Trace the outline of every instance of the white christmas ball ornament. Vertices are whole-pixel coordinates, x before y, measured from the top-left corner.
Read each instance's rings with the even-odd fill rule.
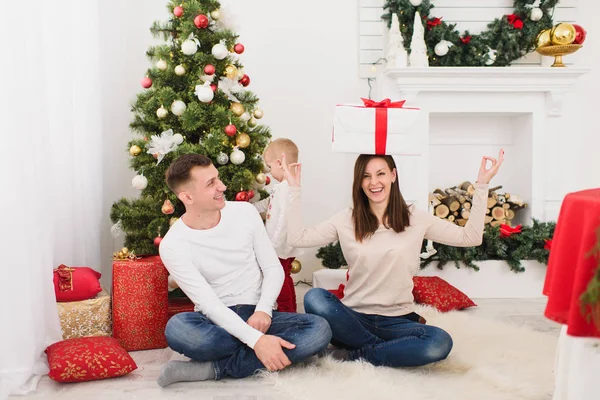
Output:
[[[183,76],[186,72],[185,68],[181,65],[177,65],[174,70],[175,74],[179,76]]]
[[[180,116],[184,113],[186,109],[186,105],[183,101],[179,100],[175,100],[171,105],[171,109],[172,113],[178,116]]]
[[[530,19],[533,21],[538,21],[542,19],[543,15],[543,11],[539,8],[532,8],[530,14]]]
[[[229,156],[227,154],[220,152],[222,153],[218,154],[216,159],[218,164],[223,165],[227,164],[229,160]]]
[[[434,50],[435,54],[439,56],[444,56],[448,53],[449,49],[449,47],[446,41],[443,40],[441,41],[435,45]]]
[[[182,135],[178,133],[177,133],[173,135],[173,142],[178,145],[182,143],[184,139]]]
[[[198,98],[201,102],[208,103],[212,101],[214,97],[214,93],[211,87],[209,82],[207,82],[203,85],[197,85],[195,89],[195,93]]]
[[[213,46],[211,52],[214,57],[218,60],[221,60],[227,57],[229,53],[225,45],[218,43]]]
[[[236,165],[242,164],[245,160],[245,154],[236,147],[232,153],[231,152],[230,159],[231,163],[235,164]]]
[[[411,6],[412,4],[415,8],[416,7],[420,5],[421,5],[422,1],[423,0],[410,0]]]
[[[485,65],[490,66],[494,64],[496,60],[496,51],[492,50],[490,50],[487,54],[488,57],[487,58],[485,62]]]
[[[217,9],[217,10],[212,11],[210,14],[211,18],[216,21],[217,19],[218,21],[221,17],[220,10]]]
[[[181,51],[186,55],[192,55],[196,53],[197,52],[197,48],[198,46],[196,42],[190,39],[188,39],[183,42],[181,46]]]
[[[167,62],[161,59],[156,62],[156,68],[162,71],[166,70],[167,68]]]
[[[161,118],[165,118],[168,114],[168,111],[162,105],[156,112],[157,117],[163,119]]]
[[[132,184],[133,188],[140,190],[142,190],[146,188],[148,184],[148,181],[146,177],[142,175],[136,175],[132,180]]]

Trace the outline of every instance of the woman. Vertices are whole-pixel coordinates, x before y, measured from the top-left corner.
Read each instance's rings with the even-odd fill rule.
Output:
[[[395,162],[391,156],[360,155],[355,163],[353,189],[353,207],[343,211],[310,229],[304,229],[302,225],[300,197],[301,164],[284,164],[286,178],[290,186],[290,210],[288,224],[288,243],[295,247],[317,247],[339,240],[345,258],[348,263],[349,275],[342,300],[324,289],[316,288],[310,290],[304,298],[305,312],[321,316],[328,321],[333,333],[333,344],[348,350],[342,359],[364,359],[375,365],[398,366],[418,366],[445,359],[452,349],[452,339],[448,333],[439,328],[420,323],[420,316],[413,312],[413,277],[419,268],[419,256],[424,238],[448,245],[467,247],[481,245],[489,183],[503,162],[504,151],[500,150],[499,159],[483,157],[474,193],[470,217],[465,226],[461,227],[406,204],[400,192]],[[487,168],[488,159],[492,166]]]

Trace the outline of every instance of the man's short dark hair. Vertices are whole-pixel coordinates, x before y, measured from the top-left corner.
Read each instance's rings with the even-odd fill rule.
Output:
[[[166,184],[173,192],[177,192],[180,187],[191,180],[190,172],[195,167],[207,167],[213,164],[210,158],[201,154],[185,154],[173,161],[166,172]]]

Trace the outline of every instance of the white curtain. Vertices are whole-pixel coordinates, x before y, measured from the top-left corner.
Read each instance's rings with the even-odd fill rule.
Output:
[[[99,0],[73,1],[30,0],[3,4],[0,16],[0,35],[3,39],[0,67],[0,254],[1,280],[0,301],[0,400],[11,394],[22,394],[35,390],[40,377],[49,371],[44,349],[61,338],[52,280],[53,269],[62,263],[73,266],[85,265],[100,270],[100,235],[101,219],[106,217],[106,210],[102,210],[102,174],[101,101],[99,55]]]

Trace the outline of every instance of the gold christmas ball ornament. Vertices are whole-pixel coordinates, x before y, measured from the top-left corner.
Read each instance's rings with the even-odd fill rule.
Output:
[[[236,141],[236,145],[241,148],[245,148],[249,146],[251,141],[250,136],[246,133],[241,133],[237,136]]]
[[[245,108],[244,107],[241,103],[236,102],[232,102],[234,103],[231,103],[230,109],[236,116],[240,116],[245,112]]]
[[[259,119],[260,119],[264,116],[264,112],[260,109],[255,109],[253,113],[254,118]]]
[[[257,126],[258,123],[256,119],[255,118],[251,118],[247,123],[249,127],[253,128]]]
[[[233,80],[237,78],[238,71],[236,67],[233,65],[226,65],[224,73],[227,77],[228,78]]]
[[[550,36],[552,44],[557,45],[565,45],[570,44],[574,41],[576,36],[576,32],[575,27],[571,24],[562,22],[556,25],[551,29]]]
[[[127,247],[123,247],[120,251],[124,254],[128,254],[129,252],[128,248]]]
[[[255,180],[256,178],[257,183],[261,184],[262,185],[266,183],[266,175],[263,173],[259,173],[258,175],[257,173]]]
[[[219,9],[215,10],[210,13],[211,18],[216,21],[220,19],[221,18],[221,14]]]
[[[302,265],[300,261],[296,260],[294,260],[291,264],[291,273],[296,274],[300,272],[302,268]]]
[[[546,29],[541,31],[538,35],[536,41],[538,49],[539,48],[547,46],[551,44],[550,31],[550,29]]]
[[[142,151],[142,150],[139,146],[135,145],[132,145],[129,150],[130,155],[136,157],[134,156],[138,156]]]

